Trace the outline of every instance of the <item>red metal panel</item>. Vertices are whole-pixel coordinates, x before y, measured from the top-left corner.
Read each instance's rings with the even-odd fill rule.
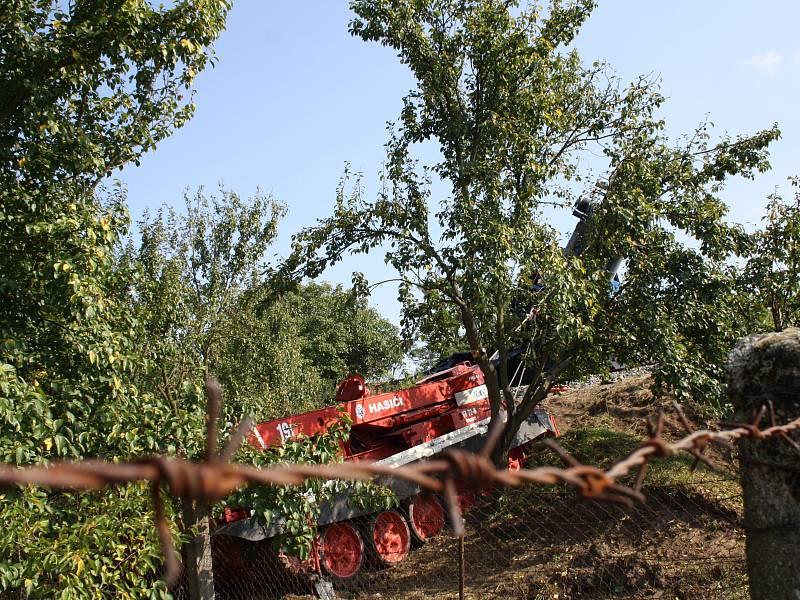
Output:
[[[453,400],[453,393],[483,384],[483,375],[479,368],[459,365],[452,370],[451,377],[442,380],[427,382],[405,389],[359,399],[342,405],[353,419],[354,426],[363,423],[373,423],[390,416]]]
[[[432,440],[442,434],[438,427],[440,419],[433,421],[425,421],[409,427],[403,431],[403,437],[410,447],[412,447]]]
[[[451,394],[485,384],[483,374],[479,367],[475,366],[470,368],[467,371],[448,380],[448,382]]]
[[[442,418],[447,420],[447,431],[451,431],[462,428],[479,421],[489,418],[490,412],[488,401],[484,402],[478,402],[462,407],[458,410],[447,414]]]
[[[275,446],[297,435],[312,435],[323,432],[340,417],[339,410],[349,414],[353,422],[353,431],[357,432],[361,425],[374,429],[395,430],[417,420],[434,418],[437,413],[450,409],[446,406],[436,407],[445,403],[455,403],[453,393],[483,384],[483,377],[479,367],[459,365],[452,370],[448,378],[424,383],[405,389],[358,399],[334,406],[260,423],[255,428],[261,440],[251,439],[253,445]],[[430,408],[430,413],[421,409]]]
[[[332,406],[313,411],[260,423],[255,427],[264,445],[268,447],[279,445],[290,438],[301,434],[309,436],[326,431],[329,426],[339,420],[340,416],[339,407]],[[250,442],[257,447],[261,444],[257,439]]]
[[[352,417],[354,426],[364,423],[370,423],[391,416],[450,400],[451,394],[446,381],[437,381],[405,389],[364,398],[343,404],[343,406]]]

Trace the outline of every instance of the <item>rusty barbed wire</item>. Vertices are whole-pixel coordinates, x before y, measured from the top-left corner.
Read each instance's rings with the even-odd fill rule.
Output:
[[[384,476],[403,479],[431,492],[443,494],[454,533],[460,538],[464,532],[455,480],[466,482],[476,492],[495,486],[515,487],[525,483],[545,485],[566,484],[575,488],[582,498],[629,506],[646,500],[640,489],[652,459],[687,452],[696,458],[692,470],[701,462],[713,467],[713,463],[703,453],[709,443],[728,444],[743,437],[758,440],[778,438],[800,451],[800,446],[788,434],[800,428],[800,417],[783,425],[776,425],[773,407],[763,406],[748,423],[721,423],[722,430],[694,430],[679,405],[674,405],[687,435],[673,443],[663,440],[664,411],[660,410],[656,419],[648,422],[648,437],[633,451],[607,469],[583,464],[552,440],[544,441],[566,464],[565,468],[548,466],[510,471],[496,467],[490,458],[504,426],[499,421],[494,424],[481,451],[477,454],[455,449],[444,451],[440,458],[399,467],[391,467],[370,463],[342,463],[319,465],[291,465],[263,468],[229,463],[253,424],[248,418],[239,425],[222,451],[217,453],[217,423],[221,401],[221,390],[216,381],[205,383],[208,400],[205,462],[193,462],[171,457],[157,456],[119,463],[91,460],[21,468],[0,464],[0,487],[28,484],[63,490],[97,490],[117,484],[144,481],[150,484],[156,528],[164,557],[164,578],[170,584],[180,575],[180,563],[176,555],[163,502],[162,487],[172,496],[183,501],[213,503],[246,485],[299,485],[309,479],[362,481]],[[638,468],[634,486],[623,485],[618,481]],[[770,424],[765,430],[759,427],[769,408]]]

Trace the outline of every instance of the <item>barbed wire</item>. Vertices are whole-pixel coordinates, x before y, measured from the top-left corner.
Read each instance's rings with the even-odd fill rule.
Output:
[[[674,406],[687,435],[673,443],[663,440],[664,412],[660,409],[656,419],[648,421],[648,437],[633,451],[607,469],[583,464],[552,440],[544,443],[564,461],[566,468],[548,466],[510,471],[496,466],[490,458],[504,427],[502,422],[495,421],[480,452],[472,453],[455,448],[443,452],[440,458],[399,467],[390,467],[373,463],[348,462],[320,465],[291,465],[263,468],[229,463],[253,425],[248,417],[237,427],[222,452],[217,453],[217,426],[222,396],[219,384],[210,380],[205,384],[208,401],[205,461],[193,462],[173,457],[157,456],[119,463],[91,460],[18,468],[0,464],[0,488],[24,483],[62,490],[98,490],[113,485],[143,481],[150,484],[156,528],[164,558],[164,578],[170,584],[180,575],[180,563],[176,555],[162,496],[162,486],[172,496],[184,501],[212,504],[245,485],[299,485],[310,479],[361,481],[386,475],[416,484],[427,491],[443,495],[455,536],[462,537],[464,532],[456,484],[459,479],[477,492],[496,486],[515,487],[525,483],[546,485],[565,484],[574,487],[582,498],[630,506],[646,500],[641,489],[650,461],[685,451],[695,457],[692,470],[701,462],[713,467],[713,462],[703,453],[710,443],[729,444],[744,437],[759,440],[779,438],[800,452],[800,446],[788,434],[800,428],[800,417],[783,425],[776,425],[773,405],[763,406],[748,423],[721,423],[722,430],[694,430],[677,402]],[[622,485],[619,480],[639,468],[634,486]],[[759,429],[768,410],[770,418],[769,428]]]

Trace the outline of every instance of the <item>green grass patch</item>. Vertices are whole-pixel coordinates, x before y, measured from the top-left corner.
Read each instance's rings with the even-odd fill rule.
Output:
[[[628,433],[616,431],[601,423],[597,426],[572,429],[557,439],[558,443],[581,463],[606,469],[636,449],[642,442],[641,438]],[[694,461],[690,455],[682,453],[667,457],[654,459],[650,465],[646,481],[647,485],[671,485],[693,482],[694,476],[690,468]],[[548,465],[553,466],[563,466],[559,458],[543,444],[538,444],[530,456],[527,464],[529,468]],[[635,477],[635,473],[621,481],[624,483],[629,482]]]

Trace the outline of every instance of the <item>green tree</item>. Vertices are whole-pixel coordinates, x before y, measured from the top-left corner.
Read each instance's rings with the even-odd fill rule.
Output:
[[[166,449],[173,439],[168,423],[198,433],[181,441],[183,451],[191,456],[203,427],[199,390],[187,389],[177,416],[132,383],[142,360],[134,342],[136,326],[125,305],[128,274],[117,268],[116,249],[129,223],[122,189],[102,186],[109,173],[135,160],[187,121],[193,111],[190,87],[193,77],[211,61],[211,45],[223,28],[228,8],[227,1],[178,1],[157,9],[147,1],[83,0],[68,3],[21,0],[4,3],[0,23],[0,247],[0,454],[4,461],[22,465],[66,457],[99,456],[110,459]],[[17,590],[30,597],[149,596],[165,592],[157,579],[158,544],[152,529],[138,526],[151,518],[146,488],[130,486],[116,491],[84,497],[25,488],[8,493],[0,502],[0,515],[6,525],[0,538],[0,591]]]
[[[793,200],[787,202],[778,194],[770,195],[763,220],[764,228],[753,233],[751,237],[752,245],[741,273],[740,284],[743,289],[745,322],[749,323],[748,333],[759,331],[781,331],[786,328],[800,325],[800,193],[795,193]],[[800,187],[800,179],[794,178],[790,180],[794,187]]]
[[[381,316],[378,311],[368,306],[366,299],[352,290],[345,290],[341,285],[334,287],[326,283],[310,283],[300,287],[290,302],[296,304],[300,320],[300,329],[303,342],[303,354],[308,362],[316,367],[331,389],[348,376],[357,373],[369,380],[377,380],[392,376],[403,360],[403,343],[395,326]]]
[[[766,146],[778,136],[777,128],[712,144],[704,125],[678,143],[670,142],[656,113],[663,101],[654,84],[644,78],[623,87],[605,64],[584,65],[570,44],[595,5],[591,0],[528,5],[498,0],[427,0],[399,3],[388,0],[353,0],[352,34],[393,48],[416,79],[389,140],[386,173],[376,200],[367,199],[359,182],[351,187],[348,173],[339,189],[333,216],[296,235],[294,252],[283,267],[286,277],[314,276],[349,253],[364,253],[387,244],[386,260],[399,274],[405,336],[411,339],[419,332],[451,341],[463,336],[486,378],[494,420],[505,403],[508,418],[496,458],[500,460],[521,423],[554,385],[568,378],[607,369],[612,356],[627,363],[658,360],[657,383],[685,395],[692,389],[707,403],[718,397],[722,379],[721,364],[733,338],[731,308],[720,301],[733,282],[725,261],[742,244],[743,232],[724,223],[726,207],[719,195],[723,181],[733,174],[748,176],[767,167]],[[579,256],[563,256],[560,233],[548,218],[554,207],[568,207],[581,197],[595,202]],[[530,344],[525,360],[535,376],[520,402],[514,402],[508,352],[520,344]],[[428,169],[412,158],[417,144],[429,140],[437,142],[442,158]],[[612,294],[606,266],[617,257],[626,258],[625,277],[619,292]],[[449,196],[433,199],[429,182],[436,176],[449,187]],[[603,172],[598,178],[584,164]]]
[[[140,223],[141,242],[138,248],[129,247],[123,260],[137,272],[131,291],[131,301],[139,326],[140,347],[145,348],[151,368],[141,382],[142,387],[154,390],[169,404],[175,404],[174,392],[184,385],[210,375],[220,378],[226,390],[226,406],[235,420],[245,413],[263,417],[263,408],[258,406],[257,397],[269,398],[272,384],[287,388],[286,393],[300,393],[301,375],[292,384],[287,378],[291,370],[283,367],[282,355],[299,353],[299,340],[286,341],[285,328],[275,327],[268,318],[260,319],[256,312],[257,304],[250,289],[257,287],[264,256],[276,237],[279,220],[286,213],[283,206],[259,192],[247,199],[225,189],[209,197],[201,188],[193,196],[185,195],[185,215],[165,206],[152,218],[148,213]],[[291,365],[300,375],[301,365]]]
[[[244,292],[231,312],[226,335],[223,339],[215,371],[237,410],[234,419],[245,413],[259,421],[311,410],[327,403],[326,386],[315,365],[309,363],[304,354],[305,341],[301,333],[296,307],[286,302],[279,302],[263,307],[264,287],[257,286]]]
[[[355,370],[371,377],[382,375],[402,360],[402,345],[395,327],[347,290],[327,284],[310,284],[281,295],[274,295],[269,282],[261,279],[264,255],[274,240],[285,207],[259,193],[247,199],[221,188],[219,196],[207,196],[202,189],[190,197],[187,193],[185,213],[164,206],[155,216],[146,215],[140,223],[141,241],[137,248],[130,243],[120,262],[136,273],[129,291],[140,347],[145,348],[149,369],[141,372],[140,387],[153,390],[163,405],[179,410],[184,401],[179,391],[212,374],[225,388],[225,411],[232,424],[248,414],[259,421],[330,404],[337,381]],[[264,524],[280,520],[287,528],[275,541],[282,550],[305,558],[311,550],[320,503],[331,499],[341,487],[320,481],[297,487],[254,486],[234,494],[227,503],[252,509],[257,522]],[[340,442],[348,437],[349,422],[344,414],[343,421],[311,439],[294,439],[268,451],[244,445],[238,458],[260,466],[278,462],[321,463],[339,460]],[[392,504],[394,496],[375,486],[352,484],[360,500]],[[174,435],[176,444],[189,433],[178,428]]]
[[[263,282],[264,256],[276,237],[278,222],[286,208],[258,192],[248,200],[223,189],[218,196],[208,197],[202,189],[187,199],[185,215],[165,206],[153,217],[147,214],[140,224],[141,242],[138,248],[129,247],[122,262],[137,273],[129,293],[138,328],[139,347],[144,348],[150,367],[139,382],[140,387],[156,391],[167,405],[176,404],[175,391],[210,374],[219,379],[225,389],[230,419],[237,420],[245,413],[261,420],[310,409],[332,401],[335,384],[354,371],[370,378],[385,376],[403,360],[402,343],[395,327],[351,292],[326,284],[308,284],[283,295],[273,295],[269,280]]]

